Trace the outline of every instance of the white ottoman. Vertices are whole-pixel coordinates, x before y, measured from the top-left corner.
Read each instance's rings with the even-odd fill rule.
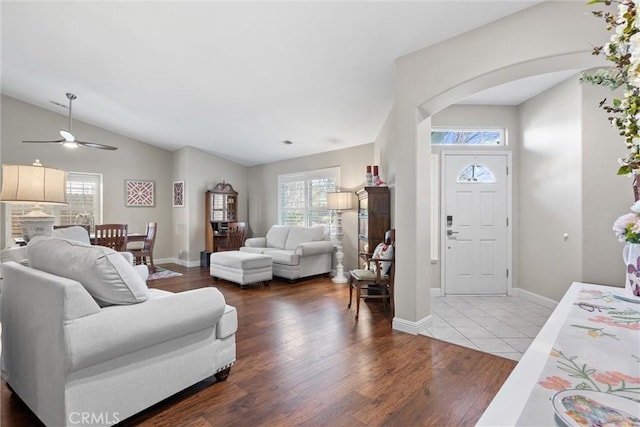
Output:
[[[262,282],[267,286],[272,278],[272,259],[269,255],[258,254],[236,251],[213,252],[210,257],[210,274],[214,280],[221,278],[239,284],[243,290],[248,284]]]

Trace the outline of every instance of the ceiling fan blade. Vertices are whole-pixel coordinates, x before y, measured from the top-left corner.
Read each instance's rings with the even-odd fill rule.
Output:
[[[61,140],[24,140],[21,142],[26,143],[61,143],[65,141],[64,139],[60,139]]]
[[[60,130],[60,135],[64,138],[59,140],[37,141],[30,140],[22,142],[27,143],[60,143],[68,148],[74,148],[80,145],[90,148],[94,148],[108,150],[117,150],[117,147],[96,143],[77,140],[72,131],[72,104],[73,100],[77,99],[77,96],[71,93],[66,93],[69,103],[68,130]]]
[[[96,143],[77,140],[75,142],[79,145],[85,146],[85,147],[101,149],[108,150],[116,150],[119,148],[103,144]]]

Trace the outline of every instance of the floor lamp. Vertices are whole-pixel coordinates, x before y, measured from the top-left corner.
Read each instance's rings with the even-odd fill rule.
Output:
[[[344,268],[342,262],[344,255],[342,249],[342,241],[343,237],[342,228],[342,214],[344,210],[348,210],[352,208],[351,199],[352,201],[352,194],[348,192],[335,192],[331,193],[327,193],[327,209],[336,211],[336,238],[337,242],[336,259],[336,273],[332,280],[335,283],[347,283],[347,279],[344,274]]]
[[[30,212],[20,217],[20,221],[25,242],[38,235],[45,235],[50,236],[55,218],[42,210],[40,204],[55,204],[62,205],[67,204],[67,197],[66,190],[68,173],[62,170],[44,167],[38,160],[32,165],[18,165],[8,164],[2,165],[2,188],[0,194],[0,202],[14,204],[29,204],[33,205]]]

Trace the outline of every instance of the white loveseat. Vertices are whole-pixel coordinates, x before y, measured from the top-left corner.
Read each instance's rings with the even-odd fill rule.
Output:
[[[245,245],[239,251],[263,254],[271,256],[273,261],[273,275],[291,280],[317,275],[331,273],[334,246],[326,234],[323,226],[306,227],[275,225],[270,228],[265,237],[250,238],[245,240]]]
[[[13,262],[2,264],[2,295],[0,312],[2,325],[2,376],[10,387],[47,426],[108,425],[114,424],[212,375],[224,381],[236,359],[235,338],[237,319],[235,308],[227,305],[223,296],[216,288],[203,288],[174,294],[156,289],[148,289],[131,264],[119,254],[114,255],[110,249],[87,245],[67,240],[49,239],[36,251],[27,246],[29,267]],[[137,276],[135,285],[126,285],[114,291],[105,292],[104,288],[119,280],[132,281],[132,271]],[[96,275],[105,282],[98,299],[93,295]],[[63,269],[78,280],[38,269],[35,265],[47,270]],[[106,301],[112,298],[128,300],[119,304]],[[67,256],[67,263],[59,263],[59,256]]]

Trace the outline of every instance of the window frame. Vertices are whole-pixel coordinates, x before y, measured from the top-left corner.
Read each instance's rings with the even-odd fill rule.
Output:
[[[499,147],[503,148],[508,146],[507,135],[507,129],[504,127],[490,127],[492,126],[474,127],[436,126],[431,126],[431,136],[432,146],[441,147],[470,147],[475,149],[477,147]],[[433,144],[433,132],[454,132],[458,133],[475,132],[498,132],[500,136],[498,144],[479,144],[457,143],[443,143]]]
[[[286,209],[283,205],[284,201],[283,186],[288,183],[304,182],[304,186],[302,193],[304,198],[302,207],[303,213],[303,223],[298,225],[309,227],[314,225],[323,224],[328,230],[334,221],[335,212],[326,208],[326,197],[324,201],[324,206],[317,207],[311,206],[311,200],[308,198],[311,191],[310,185],[311,181],[325,179],[334,180],[334,185],[332,191],[338,191],[340,188],[340,167],[325,168],[278,175],[278,225],[293,225],[287,224],[282,219]],[[327,217],[327,222],[313,222],[313,219],[322,216]],[[292,212],[295,209],[291,208]]]
[[[74,182],[89,182],[96,185],[96,189],[97,195],[94,197],[92,213],[93,218],[92,223],[93,225],[102,223],[103,213],[103,174],[99,173],[79,172],[69,171],[67,183],[67,200],[70,201],[72,188],[70,184]],[[14,234],[12,223],[14,218],[22,215],[30,211],[33,205],[29,204],[15,204],[5,204],[5,230],[6,240],[5,245],[10,247],[15,244],[14,238],[22,236]],[[45,204],[41,206],[44,211],[54,216],[56,224],[66,223],[71,221],[61,221],[63,212],[70,205],[47,205]]]

